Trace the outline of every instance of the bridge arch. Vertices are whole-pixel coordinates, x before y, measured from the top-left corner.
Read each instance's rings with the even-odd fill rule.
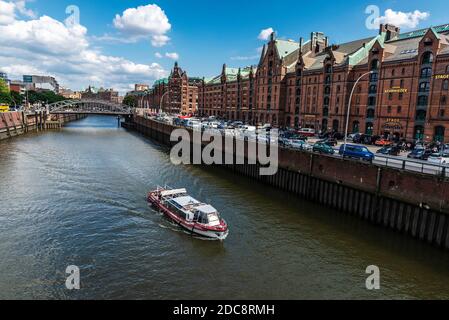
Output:
[[[109,101],[80,99],[82,100],[66,100],[50,104],[47,106],[49,114],[85,114],[108,115],[121,115],[125,116],[131,114],[131,108],[127,105],[116,103]]]

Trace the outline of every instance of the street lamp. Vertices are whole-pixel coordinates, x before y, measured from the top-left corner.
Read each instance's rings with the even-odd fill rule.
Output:
[[[355,83],[352,89],[349,100],[347,113],[346,122],[344,142],[344,144],[343,155],[346,151],[349,125],[350,112],[352,100],[353,95],[356,88],[361,79],[366,76],[374,73],[374,71],[370,71],[360,76]]]
[[[162,113],[162,105],[164,97],[170,92],[168,91],[164,93],[161,98],[160,102],[160,106],[159,113]]]

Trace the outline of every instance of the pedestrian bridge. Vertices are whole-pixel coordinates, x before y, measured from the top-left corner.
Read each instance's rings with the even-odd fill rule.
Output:
[[[122,116],[131,115],[131,108],[123,104],[115,103],[110,101],[96,100],[87,100],[85,99],[77,100],[66,100],[54,103],[48,105],[48,112],[51,114],[86,114],[105,115],[109,115]]]

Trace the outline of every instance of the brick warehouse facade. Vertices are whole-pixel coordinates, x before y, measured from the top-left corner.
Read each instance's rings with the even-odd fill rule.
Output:
[[[368,38],[337,45],[329,45],[329,40],[323,33],[313,32],[307,42],[302,39],[298,42],[278,39],[273,36],[264,48],[258,65],[242,68],[230,68],[224,65],[221,74],[212,79],[202,81],[199,87],[198,113],[202,116],[215,116],[233,120],[242,120],[254,124],[270,123],[277,126],[314,128],[318,131],[344,131],[350,94],[357,79],[369,71],[373,73],[364,77],[355,89],[351,107],[349,131],[381,135],[387,134],[410,140],[449,141],[449,111],[447,106],[449,81],[449,25],[403,33],[396,26],[382,24],[378,35]]]
[[[198,87],[202,84],[202,79],[198,78],[189,78],[184,70],[183,71],[176,62],[169,77],[156,81],[151,89],[137,93],[137,104],[139,108],[149,108],[157,112],[162,105],[162,112],[174,114],[191,115],[197,113],[198,109]]]

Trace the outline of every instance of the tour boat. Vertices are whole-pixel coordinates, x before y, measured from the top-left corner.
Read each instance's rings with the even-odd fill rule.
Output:
[[[197,235],[211,239],[220,240],[225,240],[229,233],[228,225],[225,220],[221,218],[219,212],[211,205],[202,203],[187,194],[187,189],[174,189],[158,187],[156,191],[151,191],[148,195],[148,201],[154,206],[161,211],[170,219],[191,233]]]

